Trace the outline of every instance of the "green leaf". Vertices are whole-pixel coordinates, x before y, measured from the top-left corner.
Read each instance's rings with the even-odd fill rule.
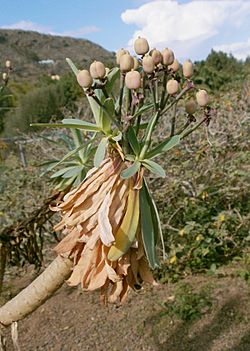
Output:
[[[78,166],[74,167],[66,172],[61,176],[64,178],[69,178],[78,176],[81,172],[83,168],[82,164],[81,166]]]
[[[140,108],[139,109],[133,116],[133,118],[137,118],[136,117],[151,109],[155,106],[153,105],[155,104],[152,103],[144,105]]]
[[[159,155],[164,152],[168,151],[169,150],[180,143],[181,137],[180,135],[176,135],[170,138],[169,138],[161,143],[157,146],[148,152],[146,156],[148,158],[153,158]]]
[[[142,188],[140,192],[140,202],[141,222],[142,236],[144,247],[149,264],[152,269],[156,268],[159,264],[156,255],[156,243],[158,232],[158,228],[157,223],[155,220],[155,214],[152,205],[151,196],[148,191],[147,187],[144,180]]]
[[[131,162],[134,162],[135,160],[135,155],[133,155],[127,154],[126,156],[125,154],[125,159]]]
[[[157,163],[151,160],[146,159],[142,161],[143,165],[153,173],[154,173],[163,178],[167,177],[166,176],[166,174],[163,168]]]
[[[104,160],[106,149],[108,141],[108,138],[103,138],[99,144],[96,151],[94,158],[94,166],[98,168],[103,160]]]
[[[104,101],[103,105],[106,110],[107,111],[109,116],[107,116],[107,114],[103,112],[101,115],[101,125],[103,130],[108,133],[109,132],[110,132],[112,117],[113,117],[115,113],[115,109],[114,102],[112,98],[108,98]]]
[[[69,65],[75,75],[78,76],[76,75],[80,72],[79,71],[72,61],[71,59],[67,58],[66,57],[66,61]]]
[[[82,129],[95,132],[101,131],[101,129],[95,125],[94,124],[91,126],[85,126],[87,125],[73,123],[69,124],[63,124],[56,123],[58,124],[44,123],[33,123],[29,125],[32,127],[42,127],[59,128],[71,128]]]
[[[117,67],[113,67],[109,72],[107,76],[107,80],[108,80],[105,86],[107,93],[110,94],[116,81],[120,76],[120,69]]]
[[[126,179],[130,178],[131,177],[139,171],[141,164],[140,162],[136,160],[132,165],[123,171],[121,173],[121,178]]]
[[[159,213],[153,197],[151,193],[150,192],[149,188],[145,179],[144,178],[144,182],[148,195],[148,199],[151,209],[152,217],[154,226],[155,234],[155,243],[157,243],[159,236],[161,241],[163,253],[163,258],[164,260],[166,256],[165,249],[165,245],[162,231]]]
[[[63,163],[68,159],[73,156],[78,152],[84,148],[90,145],[94,140],[95,139],[92,139],[90,140],[86,143],[81,145],[77,148],[73,150],[68,153],[59,161],[54,163],[50,169],[51,170]]]
[[[127,134],[129,143],[132,148],[132,149],[136,156],[138,156],[140,152],[140,145],[136,135],[133,127],[129,127],[128,130]]]
[[[96,125],[92,123],[88,122],[78,119],[64,119],[63,118],[62,123],[68,125],[74,124],[82,127],[79,129],[83,129],[91,131],[100,131],[100,128]]]
[[[115,113],[115,109],[114,100],[111,98],[106,98],[103,105],[104,105],[104,106],[111,116],[113,116]]]
[[[59,177],[63,175],[64,175],[64,173],[68,172],[68,171],[73,169],[74,168],[76,167],[74,166],[69,166],[71,167],[66,167],[59,170],[54,173],[50,176],[51,179]]]
[[[116,133],[117,134],[112,136],[112,140],[114,140],[116,142],[120,141],[122,138],[122,133],[123,132],[119,131]]]

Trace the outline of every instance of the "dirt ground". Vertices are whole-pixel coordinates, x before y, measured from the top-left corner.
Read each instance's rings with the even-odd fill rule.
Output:
[[[106,307],[100,304],[98,292],[83,292],[78,288],[71,288],[65,285],[50,299],[25,320],[18,323],[20,351],[83,351],[87,350],[106,351],[235,351],[250,351],[250,317],[249,284],[243,279],[232,273],[231,269],[225,268],[218,275],[201,275],[189,277],[175,284],[161,285],[157,287],[146,287],[139,292],[131,292],[126,302],[123,306],[110,305]],[[184,321],[176,316],[165,313],[164,302],[174,301],[175,292],[179,285],[188,282],[194,289],[208,288],[211,292],[212,306],[209,310],[205,310],[201,317],[193,321]],[[21,288],[25,287],[34,276],[31,271],[18,277],[11,277],[6,283],[1,303],[17,293]],[[10,335],[10,329],[6,328],[3,332],[7,340],[7,351],[14,351]]]

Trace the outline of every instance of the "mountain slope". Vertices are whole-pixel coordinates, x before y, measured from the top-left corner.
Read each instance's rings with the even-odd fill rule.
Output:
[[[69,71],[64,58],[69,57],[81,68],[88,68],[89,64],[95,59],[100,60],[108,64],[114,61],[114,54],[106,50],[100,46],[87,40],[59,36],[47,35],[32,31],[14,30],[10,30],[0,29],[0,71],[2,71],[5,60],[10,59],[14,66],[15,77],[33,79],[42,74],[57,74],[61,75]]]

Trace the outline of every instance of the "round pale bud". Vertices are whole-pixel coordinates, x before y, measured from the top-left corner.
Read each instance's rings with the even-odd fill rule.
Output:
[[[134,49],[136,53],[136,54],[141,55],[145,55],[149,50],[149,46],[148,42],[145,38],[141,38],[139,37],[135,40],[134,45]]]
[[[163,64],[167,66],[171,65],[174,61],[174,54],[172,50],[168,48],[165,48],[162,52],[162,60]]]
[[[2,79],[5,81],[7,81],[8,77],[8,75],[5,71],[2,75]]]
[[[186,60],[183,64],[182,70],[183,68],[183,73],[184,77],[189,78],[191,78],[193,74],[193,65],[191,61],[190,60]]]
[[[133,57],[134,63],[133,69],[136,70],[139,66],[139,62],[136,57]]]
[[[176,80],[172,79],[170,79],[167,83],[166,88],[169,95],[173,95],[177,93],[179,88],[179,84]]]
[[[124,49],[122,48],[118,50],[116,54],[116,62],[119,66],[120,63],[120,60],[121,56],[127,53],[128,52]]]
[[[196,100],[199,106],[204,107],[208,104],[209,100],[209,96],[206,90],[199,90],[196,94]]]
[[[123,55],[120,58],[120,68],[122,72],[127,72],[131,70],[134,66],[134,60],[132,56],[129,54],[127,53]]]
[[[174,72],[177,72],[178,71],[180,66],[178,60],[176,59],[174,59],[174,62],[170,65],[167,67],[170,69]]]
[[[163,58],[161,52],[159,50],[155,49],[154,48],[151,52],[151,56],[155,65],[157,65],[162,62]]]
[[[129,71],[131,72],[127,72],[125,78],[125,84],[128,89],[136,89],[140,88],[141,84],[141,76],[139,72],[137,71]]]
[[[197,108],[197,104],[194,99],[191,99],[187,101],[185,105],[185,108],[187,113],[192,115],[193,114],[196,112]]]
[[[106,76],[105,75],[106,73],[105,66],[102,62],[98,61],[94,61],[90,66],[90,75],[95,79],[101,79]]]
[[[11,68],[11,61],[10,60],[6,60],[5,65],[6,68]]]
[[[89,88],[93,83],[93,79],[90,74],[88,70],[81,70],[77,75],[77,80],[80,86],[82,86],[84,88]]]
[[[59,75],[55,75],[55,80],[59,81],[60,80],[60,76]]]
[[[146,56],[144,56],[142,60],[142,64],[144,72],[148,73],[149,74],[153,72],[155,68],[155,65],[152,57],[148,55]]]

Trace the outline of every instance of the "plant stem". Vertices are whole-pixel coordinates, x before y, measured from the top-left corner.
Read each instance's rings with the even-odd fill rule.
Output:
[[[118,115],[122,116],[121,115],[122,103],[123,99],[123,95],[125,80],[125,74],[121,73],[120,89],[119,100],[119,104]]]
[[[156,125],[160,115],[160,110],[158,110],[154,116],[152,118],[152,123],[149,122],[149,128],[145,142],[140,154],[139,159],[142,160],[143,160],[146,154],[149,147],[150,147],[152,134],[155,127],[155,125]]]
[[[174,106],[173,110],[173,114],[171,122],[171,128],[170,137],[174,136],[175,130],[176,116],[177,108],[177,104],[179,102],[175,102],[177,103]]]
[[[197,123],[194,127],[188,130],[183,134],[182,133],[181,139],[185,138],[187,136],[197,129],[199,126],[207,120],[207,117],[204,117],[201,121]]]
[[[14,322],[22,319],[31,313],[46,301],[63,283],[67,279],[71,273],[73,262],[69,259],[58,256],[46,269],[42,274],[35,279],[32,283],[4,305],[0,307],[0,322],[5,326],[7,326]]]
[[[161,97],[160,104],[160,108],[163,109],[165,105],[164,103],[166,91],[167,76],[168,74],[167,70],[164,71],[163,80],[163,84]]]
[[[160,113],[163,114],[169,110],[175,103],[179,101],[184,94],[191,89],[193,88],[189,86],[186,87],[176,96],[175,100],[174,100]]]
[[[155,88],[155,84],[153,84],[152,80],[150,83],[150,90],[152,94],[153,100],[155,110],[156,112],[158,108],[156,100]]]
[[[96,102],[103,110],[106,116],[116,125],[119,130],[120,130],[120,123],[115,119],[111,116],[110,115],[106,108],[105,107],[101,102],[96,95],[92,95],[94,96],[91,96]]]
[[[187,130],[186,129],[190,124],[191,123],[188,119],[188,122],[187,120],[183,127],[176,132],[177,135],[179,135],[185,131],[183,130]]]

